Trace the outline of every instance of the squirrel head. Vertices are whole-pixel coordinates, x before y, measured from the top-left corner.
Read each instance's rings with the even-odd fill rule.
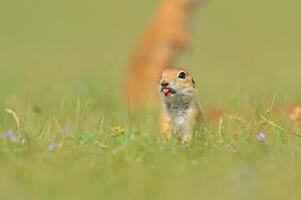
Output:
[[[172,67],[174,68],[166,68],[162,73],[160,81],[160,91],[163,97],[170,100],[174,99],[185,98],[185,99],[195,97],[196,94],[195,83],[194,79],[192,77],[185,69],[181,68],[176,68]]]

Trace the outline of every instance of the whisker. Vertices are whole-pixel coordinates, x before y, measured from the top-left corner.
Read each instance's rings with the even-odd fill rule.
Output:
[[[154,84],[159,84],[160,82],[161,77],[153,77],[152,82]]]

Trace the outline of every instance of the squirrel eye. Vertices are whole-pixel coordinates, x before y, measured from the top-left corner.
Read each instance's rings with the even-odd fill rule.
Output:
[[[179,79],[185,79],[186,74],[184,72],[180,72],[178,76]]]

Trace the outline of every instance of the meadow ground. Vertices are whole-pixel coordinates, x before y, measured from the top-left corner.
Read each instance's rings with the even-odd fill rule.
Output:
[[[300,3],[293,2],[285,4],[281,1],[212,1],[196,12],[193,34],[195,40],[176,64],[187,68],[195,77],[198,89],[198,96],[204,110],[221,109],[227,111],[223,121],[209,119],[206,123],[206,131],[202,137],[194,138],[190,145],[181,145],[175,140],[166,142],[159,136],[156,113],[147,113],[136,115],[125,108],[119,103],[121,78],[127,58],[147,20],[155,7],[156,2],[133,0],[119,3],[90,1],[83,3],[64,1],[43,2],[35,1],[0,1],[0,21],[2,25],[0,36],[0,199],[194,199],[300,199],[301,167],[301,130],[288,120],[287,113],[290,107],[301,103],[300,84],[301,65],[300,52]],[[16,119],[20,121],[16,129]]]

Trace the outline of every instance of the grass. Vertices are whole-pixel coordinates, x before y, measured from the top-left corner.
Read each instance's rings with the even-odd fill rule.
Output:
[[[156,128],[155,118],[151,116],[144,116],[144,122],[134,118],[130,127],[126,114],[121,114],[115,117],[111,113],[98,114],[91,104],[77,102],[74,106],[74,113],[69,115],[74,118],[67,121],[65,117],[60,117],[61,113],[57,112],[45,116],[41,113],[33,112],[26,112],[24,116],[18,116],[22,122],[18,130],[14,131],[19,138],[17,143],[5,138],[1,139],[1,196],[5,199],[40,199],[93,198],[164,199],[168,198],[177,199],[189,198],[194,199],[202,198],[209,199],[249,199],[284,198],[299,199],[298,185],[301,177],[299,171],[300,161],[300,131],[289,122],[275,117],[271,122],[267,113],[254,114],[245,121],[236,116],[232,115],[219,122],[208,122],[203,136],[196,138],[188,145],[179,144],[176,139],[166,142],[161,138]],[[13,116],[9,114],[2,114],[1,119],[1,131],[15,126]],[[265,140],[259,141],[255,135],[261,130],[266,134]],[[59,145],[56,149],[49,149],[48,145],[54,142]]]
[[[237,0],[223,1],[212,1],[195,14],[194,42],[175,63],[180,66],[185,66],[194,76],[197,82],[199,100],[206,111],[212,108],[224,108],[228,114],[221,120],[207,120],[204,136],[194,138],[190,145],[183,145],[174,140],[166,142],[159,135],[156,112],[137,114],[130,110],[130,119],[127,109],[119,100],[122,73],[129,54],[141,30],[155,6],[155,2],[131,0],[116,6],[115,2],[102,3],[91,0],[84,4],[75,2],[63,1],[40,2],[35,0],[22,2],[6,1],[0,2],[0,21],[3,26],[0,33],[0,133],[10,130],[18,137],[18,143],[0,135],[0,199],[7,199],[214,199],[300,199],[301,136],[300,129],[287,119],[287,111],[292,105],[300,104],[300,38],[299,13],[300,2],[285,4],[281,1],[259,1],[241,2]],[[266,137],[262,142],[257,139],[258,132],[264,132]],[[16,119],[20,122],[17,128]]]

